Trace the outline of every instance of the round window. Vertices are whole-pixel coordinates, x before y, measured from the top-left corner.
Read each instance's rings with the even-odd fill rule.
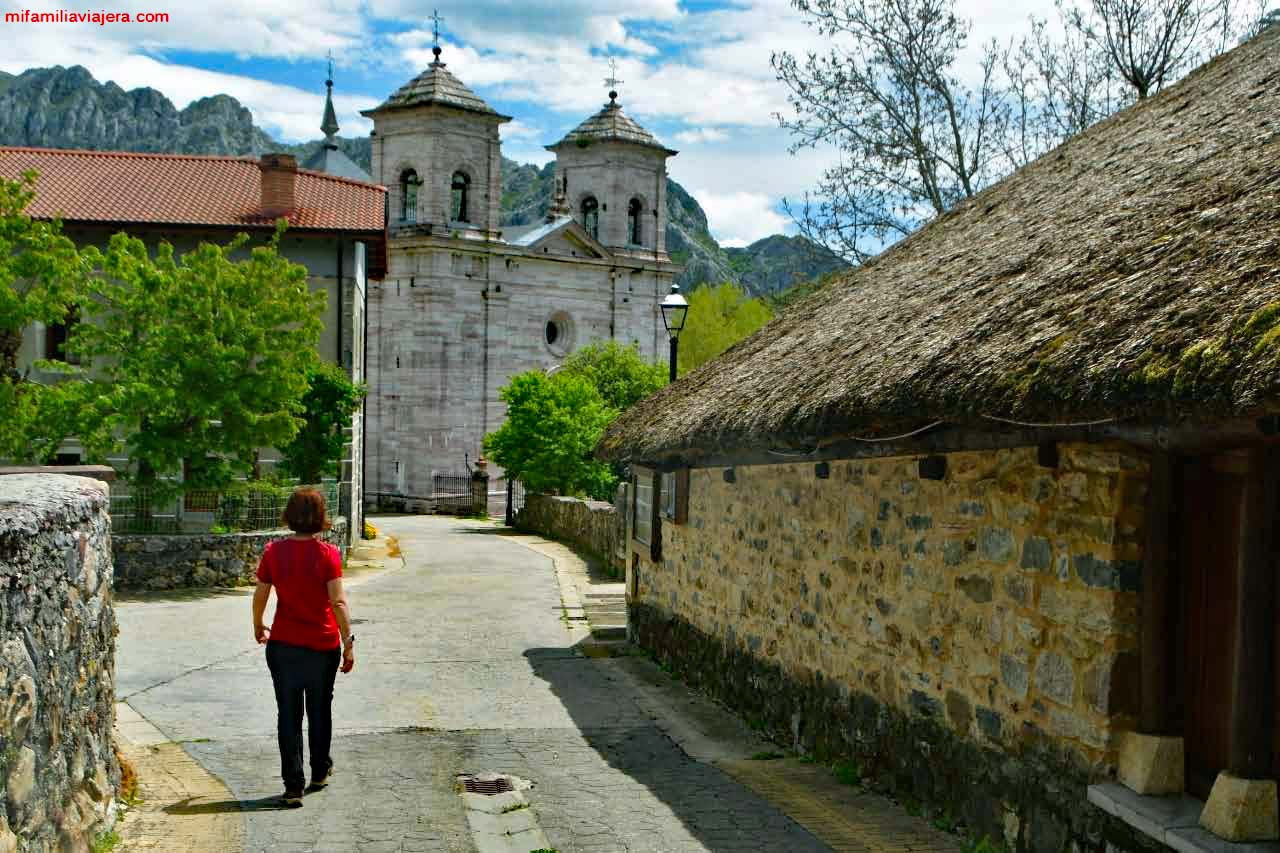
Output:
[[[545,323],[544,330],[544,341],[553,354],[564,357],[573,347],[574,329],[573,322],[567,313],[560,311],[552,314]]]

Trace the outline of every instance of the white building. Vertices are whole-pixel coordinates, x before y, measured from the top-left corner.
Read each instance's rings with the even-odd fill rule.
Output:
[[[666,159],[675,154],[623,113],[614,91],[604,108],[548,149],[556,154],[557,197],[544,223],[503,229],[499,221],[501,196],[499,127],[511,118],[497,113],[446,69],[437,46],[431,66],[366,115],[374,120],[372,164],[374,180],[388,188],[388,272],[384,281],[372,282],[368,297],[368,368],[366,488],[370,500],[431,496],[433,474],[455,474],[480,455],[483,436],[500,426],[505,413],[497,391],[517,372],[556,366],[570,352],[593,341],[612,340],[636,345],[647,360],[665,354],[658,305],[678,271],[665,250]]]

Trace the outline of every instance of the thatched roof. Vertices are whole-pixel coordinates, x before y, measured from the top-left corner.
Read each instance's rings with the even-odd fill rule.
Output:
[[[998,428],[992,417],[1065,423],[1111,418],[1151,421],[1249,416],[1280,407],[1280,29],[1276,27],[1203,67],[1163,93],[1111,117],[948,213],[875,259],[793,306],[752,337],[620,416],[597,448],[602,457],[648,461],[768,447],[804,446],[838,437],[898,434],[938,421]]]

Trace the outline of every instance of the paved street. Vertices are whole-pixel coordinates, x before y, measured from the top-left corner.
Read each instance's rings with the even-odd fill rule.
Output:
[[[639,851],[817,851],[830,849],[785,815],[707,762],[695,761],[668,735],[674,724],[623,662],[586,658],[572,648],[585,632],[565,621],[552,560],[507,538],[493,525],[426,516],[377,519],[379,526],[399,539],[405,566],[354,581],[350,591],[358,651],[356,672],[339,678],[334,712],[336,777],[327,792],[309,795],[302,810],[278,810],[275,800],[281,789],[274,733],[275,711],[266,664],[251,635],[249,597],[239,592],[161,600],[126,601],[119,604],[118,696],[227,785],[229,797],[169,807],[169,815],[227,813],[242,821],[246,851],[470,851],[475,849],[454,780],[458,773],[498,772],[533,782],[527,795],[537,821],[560,853]]]

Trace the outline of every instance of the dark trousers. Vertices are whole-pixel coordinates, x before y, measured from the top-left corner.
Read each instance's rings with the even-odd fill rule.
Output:
[[[302,731],[304,711],[308,721],[308,741],[312,779],[325,774],[331,768],[330,749],[332,730],[331,705],[334,685],[341,658],[340,650],[320,651],[269,640],[266,651],[266,659],[272,676],[278,712],[278,737],[281,760],[281,774],[287,790],[301,790],[304,786]]]

